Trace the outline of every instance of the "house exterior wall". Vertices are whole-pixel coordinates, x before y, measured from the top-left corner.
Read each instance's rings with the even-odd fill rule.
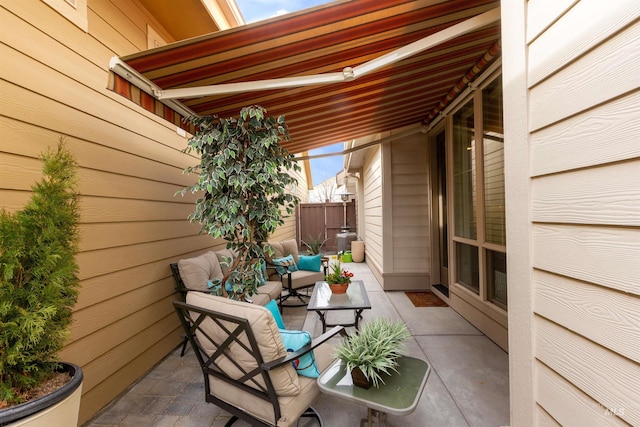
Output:
[[[636,70],[640,59],[640,6],[637,1],[601,2],[553,2],[503,2],[502,16],[504,49],[503,56],[505,107],[506,171],[507,220],[509,263],[509,314],[511,405],[511,425],[640,425],[640,345],[640,286],[640,232],[640,109],[640,76]]]
[[[382,188],[383,184],[382,169],[382,147],[378,145],[368,151],[365,159],[362,173],[363,191],[362,197],[363,211],[363,219],[362,225],[359,230],[360,235],[365,242],[365,251],[366,261],[379,282],[384,285],[384,280],[382,276],[384,255],[383,230],[383,195]]]
[[[430,285],[430,229],[429,174],[426,139],[425,134],[417,133],[377,145],[367,150],[359,181],[358,204],[362,206],[359,235],[365,242],[366,261],[385,290],[409,290],[428,289]]]
[[[389,167],[391,191],[389,195],[390,214],[385,218],[385,227],[391,230],[391,239],[385,247],[385,257],[391,261],[386,267],[384,273],[385,281],[384,290],[425,290],[430,288],[430,205],[429,201],[430,187],[426,135],[419,133],[389,143],[389,156],[385,160]]]
[[[284,217],[284,225],[278,228],[269,238],[270,241],[281,241],[296,238],[296,218],[295,213],[289,216],[283,208],[281,210]],[[291,175],[298,180],[297,188],[294,193],[300,199],[300,203],[308,203],[309,199],[308,185],[307,180],[307,175],[305,171],[305,162],[299,162],[302,171],[297,172],[292,172]]]
[[[181,152],[188,140],[178,135],[173,125],[107,89],[109,58],[147,49],[147,24],[170,42],[169,36],[137,2],[124,0],[88,0],[86,32],[41,1],[0,0],[1,41],[0,97],[0,198],[2,207],[12,211],[22,208],[30,196],[30,186],[40,178],[41,164],[37,156],[64,136],[80,165],[79,173],[81,198],[80,251],[78,257],[81,288],[69,342],[62,354],[62,359],[81,365],[85,376],[79,422],[83,423],[135,381],[181,342],[181,330],[171,302],[177,297],[168,263],[223,246],[224,242],[198,235],[200,227],[185,220],[193,210],[196,196],[174,197],[175,192],[193,183],[194,178],[181,173],[185,167],[197,163],[197,158]],[[289,219],[277,238],[294,238],[293,219]],[[305,193],[306,181],[302,172],[299,195]]]

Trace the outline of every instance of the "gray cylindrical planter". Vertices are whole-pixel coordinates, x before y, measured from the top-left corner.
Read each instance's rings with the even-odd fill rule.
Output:
[[[83,378],[83,372],[79,366],[69,363],[62,362],[62,372],[68,372],[72,377],[71,381],[49,395],[0,411],[0,426],[13,427],[29,427],[34,426],[61,427],[76,426],[78,422],[79,410]]]

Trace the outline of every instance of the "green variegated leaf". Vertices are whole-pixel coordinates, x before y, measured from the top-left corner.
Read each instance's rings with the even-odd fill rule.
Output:
[[[195,192],[206,191],[206,197],[198,197],[194,212],[188,216],[191,221],[198,221],[202,226],[202,231],[214,237],[224,238],[229,244],[228,248],[238,251],[239,257],[233,263],[233,273],[224,279],[234,283],[234,298],[253,293],[259,281],[255,276],[251,260],[263,253],[261,242],[280,225],[284,223],[282,216],[293,209],[298,199],[290,195],[283,197],[286,189],[297,181],[285,172],[300,170],[294,156],[280,146],[280,141],[290,138],[283,115],[277,118],[269,117],[261,106],[249,106],[241,110],[238,118],[221,119],[210,117],[194,120],[197,131],[184,151],[194,151],[200,155],[200,164],[184,170],[188,173],[200,173],[197,184],[183,190]]]

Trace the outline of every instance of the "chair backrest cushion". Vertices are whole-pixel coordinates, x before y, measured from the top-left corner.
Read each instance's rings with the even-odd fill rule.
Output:
[[[238,254],[228,249],[223,249],[215,252],[215,254],[220,265],[222,273],[226,275],[229,271],[229,266],[222,266],[222,264],[221,263],[225,261],[225,257],[227,259],[234,259],[237,255]]]
[[[214,252],[211,251],[196,257],[178,260],[178,265],[180,276],[186,288],[193,290],[205,291],[208,289],[207,282],[214,279],[221,280],[223,276],[222,270],[218,258]]]
[[[287,354],[274,318],[269,310],[261,306],[191,291],[187,296],[187,303],[224,314],[247,319],[257,343],[263,362],[270,362]],[[245,372],[254,369],[258,366],[256,359],[238,343],[232,343],[225,354],[215,362],[225,374],[236,379],[244,374],[232,361],[238,364]],[[294,396],[300,392],[300,385],[296,371],[292,365],[288,364],[272,370],[269,374],[275,390],[279,396]],[[202,324],[203,330],[217,342],[221,343],[227,339],[228,333],[221,328],[212,319],[206,319]],[[207,353],[211,356],[216,350],[216,346],[202,337],[200,332],[196,332],[196,336]],[[245,346],[250,346],[248,338],[244,335],[241,340]],[[235,325],[222,321],[228,329],[235,330]],[[212,385],[211,393],[216,395],[216,388]],[[263,385],[263,381],[258,377],[258,382]],[[254,386],[249,381],[247,385]]]
[[[278,242],[267,242],[273,248],[275,253],[270,258],[266,259],[271,263],[273,259],[277,259],[292,255],[295,262],[297,265],[299,262],[299,258],[298,245],[296,239],[291,239]]]

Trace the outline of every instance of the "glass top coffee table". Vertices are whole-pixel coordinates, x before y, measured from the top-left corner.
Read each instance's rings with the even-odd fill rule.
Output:
[[[397,359],[398,364],[397,371],[387,375],[383,375],[384,384],[380,384],[379,388],[371,387],[367,389],[353,385],[350,373],[346,371],[346,367],[339,360],[333,363],[317,380],[320,390],[324,393],[361,404],[367,407],[368,411],[367,418],[361,421],[361,426],[366,423],[370,426],[377,415],[379,425],[388,425],[386,414],[399,415],[408,415],[414,411],[421,396],[431,370],[430,364],[423,360],[407,356],[402,356]]]
[[[359,322],[362,318],[362,312],[366,309],[371,309],[371,305],[363,282],[360,280],[353,280],[347,289],[346,294],[333,294],[326,282],[316,282],[311,298],[307,307],[307,311],[315,311],[318,315],[322,323],[323,333],[326,332],[327,327],[331,327],[340,325],[346,327],[353,326],[358,330]],[[344,323],[328,324],[326,318],[327,312],[336,310],[354,310],[354,319],[353,323]]]

